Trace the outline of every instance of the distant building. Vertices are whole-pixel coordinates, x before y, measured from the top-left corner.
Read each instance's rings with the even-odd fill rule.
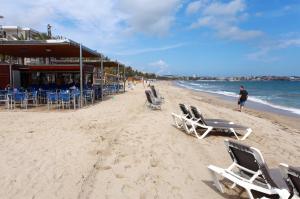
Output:
[[[14,41],[15,40],[35,40],[41,37],[42,33],[30,28],[24,28],[17,26],[1,26],[0,31],[0,40],[6,40],[6,41],[10,40]]]

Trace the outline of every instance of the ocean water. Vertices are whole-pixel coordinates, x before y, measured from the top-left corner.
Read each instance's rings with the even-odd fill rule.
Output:
[[[230,81],[178,81],[177,84],[179,86],[197,91],[212,93],[232,97],[238,97],[240,85],[243,85],[249,93],[249,97],[248,100],[257,103],[261,104],[277,109],[283,110],[300,116],[300,81]]]

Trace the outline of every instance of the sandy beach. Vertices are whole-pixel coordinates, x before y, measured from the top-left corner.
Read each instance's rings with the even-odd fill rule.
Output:
[[[208,199],[241,198],[240,193],[235,191],[226,191],[226,194],[221,194],[213,187],[211,177],[206,166],[212,164],[226,168],[231,162],[223,143],[225,139],[234,139],[234,137],[226,137],[214,134],[201,141],[180,131],[173,124],[171,112],[179,113],[178,102],[198,106],[208,118],[225,118],[235,122],[252,128],[253,132],[243,143],[253,146],[261,150],[266,161],[270,167],[277,167],[281,162],[300,167],[300,119],[277,115],[246,108],[245,112],[241,113],[236,110],[236,103],[225,101],[204,93],[197,93],[174,86],[172,82],[158,82],[154,84],[165,98],[162,110],[154,111],[145,106],[145,97],[143,84],[138,84],[134,89],[122,94],[116,95],[102,102],[80,110],[72,111],[8,111],[1,109],[0,116],[0,188],[0,198],[7,199],[31,199],[60,198],[95,199],[138,198],[142,199],[151,198],[203,198]]]

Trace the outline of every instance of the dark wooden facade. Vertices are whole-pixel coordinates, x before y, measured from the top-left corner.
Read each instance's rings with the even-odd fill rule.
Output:
[[[9,65],[7,64],[0,64],[0,89],[4,89],[9,83],[10,82],[9,69]]]

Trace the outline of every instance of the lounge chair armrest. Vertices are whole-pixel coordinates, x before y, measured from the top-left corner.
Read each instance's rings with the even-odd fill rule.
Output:
[[[213,171],[218,174],[223,174],[221,173],[225,172],[225,169],[218,167],[214,165],[209,165],[208,168],[209,170]]]
[[[208,168],[210,172],[214,182],[214,184],[218,190],[222,193],[224,193],[224,191],[223,187],[218,178],[218,174],[219,175],[223,176],[221,175],[223,174],[225,170],[219,167],[213,165],[209,165]]]
[[[287,169],[289,166],[288,165],[284,163],[280,163],[279,166],[280,168],[284,168]]]
[[[280,171],[282,175],[286,178],[287,178],[287,175],[289,166],[288,165],[284,163],[280,163],[279,166]]]

